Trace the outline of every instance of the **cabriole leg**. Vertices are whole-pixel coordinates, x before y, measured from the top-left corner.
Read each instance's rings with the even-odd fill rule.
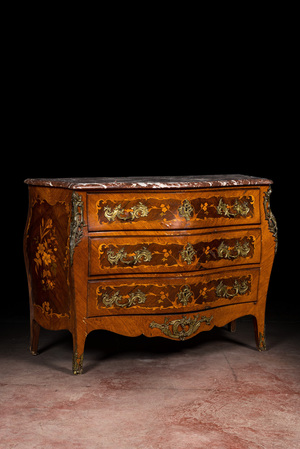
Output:
[[[261,351],[265,351],[266,349],[265,330],[265,321],[264,316],[259,318],[254,316],[253,318],[255,334],[256,344],[258,350]]]
[[[85,335],[79,337],[77,334],[73,335],[73,357],[72,370],[74,375],[81,374],[83,373],[83,361],[84,353],[85,339]]]
[[[32,318],[30,325],[30,350],[32,355],[38,355],[38,346],[40,331],[40,325],[33,319]]]

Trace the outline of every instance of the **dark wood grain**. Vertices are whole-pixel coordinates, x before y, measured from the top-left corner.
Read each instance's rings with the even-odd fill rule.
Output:
[[[259,278],[259,267],[255,268],[229,270],[207,274],[171,277],[158,277],[100,280],[88,281],[88,307],[87,316],[91,317],[103,315],[144,314],[151,313],[162,314],[175,312],[182,313],[244,302],[255,302],[257,298],[257,293]]]
[[[233,228],[229,230],[217,231],[210,233],[190,233],[186,235],[163,235],[156,233],[150,236],[121,236],[117,238],[111,237],[94,237],[89,240],[90,252],[90,258],[89,271],[90,275],[149,273],[189,271],[250,263],[259,263],[261,250],[261,228]],[[246,248],[247,254],[243,256],[235,249],[238,245]],[[195,254],[189,258],[185,257],[185,252],[190,248]],[[122,252],[125,256],[112,263],[113,258]],[[149,254],[149,260],[141,254]],[[220,254],[222,244],[225,250]]]
[[[259,223],[260,217],[259,196],[260,192],[259,188],[229,189],[216,190],[212,189],[200,189],[161,192],[155,191],[136,193],[122,193],[106,192],[94,194],[88,194],[87,199],[88,205],[88,226],[90,231],[156,229],[170,230],[175,229],[185,229]],[[182,215],[181,209],[186,203],[190,208],[190,214],[186,216]],[[145,215],[138,212],[140,206],[145,208]],[[241,207],[240,213],[236,209],[237,205]],[[137,213],[135,217],[133,211],[136,207]],[[223,205],[223,209],[219,210],[219,205]]]

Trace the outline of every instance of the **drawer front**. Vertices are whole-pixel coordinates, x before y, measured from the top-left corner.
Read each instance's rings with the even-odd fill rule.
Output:
[[[171,236],[154,236],[116,237],[112,238],[106,237],[89,237],[89,275],[125,274],[163,272],[193,271],[203,269],[260,262],[261,246],[261,230],[256,228],[238,231],[216,232],[207,234]]]
[[[122,279],[118,280],[88,281],[88,317],[112,315],[162,313],[188,312],[244,302],[253,302],[257,300],[257,294],[259,275],[259,268],[237,270],[204,276],[198,276],[163,278],[136,278],[128,280]]]
[[[88,194],[88,223],[89,231],[108,230],[167,229],[197,228],[215,226],[222,226],[240,224],[252,224],[260,222],[259,189],[220,189],[216,190],[206,190],[173,192],[125,193],[120,194],[110,193]]]

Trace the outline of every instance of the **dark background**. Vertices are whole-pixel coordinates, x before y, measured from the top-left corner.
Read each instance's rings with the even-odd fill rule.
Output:
[[[138,35],[131,30],[115,35],[113,26],[108,34],[92,27],[86,37],[78,28],[64,33],[65,24],[55,22],[51,24],[40,21],[19,29],[20,19],[10,30],[9,44],[4,50],[2,80],[2,228],[2,316],[15,320],[19,317],[29,318],[27,285],[22,249],[22,243],[28,205],[27,186],[23,184],[25,178],[44,177],[189,175],[236,173],[269,178],[274,181],[271,208],[278,222],[279,244],[271,279],[267,305],[268,316],[280,319],[293,319],[299,314],[298,263],[299,245],[298,241],[299,215],[297,184],[299,170],[298,105],[296,60],[293,48],[293,27],[282,27],[267,15],[264,20],[234,22],[225,29],[212,27],[207,34],[199,24],[192,24],[185,33],[175,23],[169,33],[161,23],[155,28],[140,25]]]

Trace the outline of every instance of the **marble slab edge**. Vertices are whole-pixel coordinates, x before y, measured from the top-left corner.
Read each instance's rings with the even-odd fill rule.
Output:
[[[268,185],[273,183],[273,181],[265,178],[261,178],[243,175],[205,175],[207,176],[165,177],[145,177],[137,178],[135,177],[109,178],[29,178],[24,181],[27,185],[63,188],[78,190],[99,190],[122,189],[170,189],[224,187],[254,185]]]

